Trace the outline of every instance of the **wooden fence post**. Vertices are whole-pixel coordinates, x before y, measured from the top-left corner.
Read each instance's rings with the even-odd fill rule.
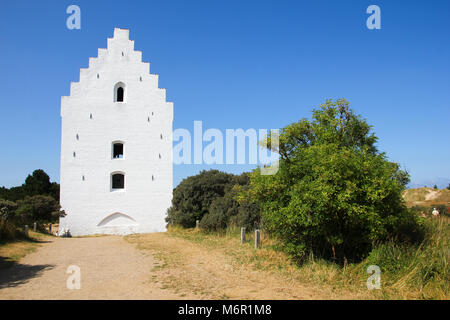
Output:
[[[34,222],[33,227],[33,231],[36,232],[37,230],[37,224],[38,223]]]
[[[255,230],[255,248],[259,248],[260,246],[260,230]]]
[[[52,234],[52,225],[50,222],[49,227],[49,233]]]
[[[196,220],[196,227],[198,230],[199,226],[199,220]]]
[[[28,232],[29,230],[28,225],[25,225],[23,230],[25,235],[28,237]]]
[[[245,237],[246,234],[245,233],[246,228],[245,227],[241,227],[241,244],[245,243],[246,240]]]

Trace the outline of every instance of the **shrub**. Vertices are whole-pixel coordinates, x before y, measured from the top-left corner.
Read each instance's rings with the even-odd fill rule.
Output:
[[[260,209],[258,204],[254,202],[250,203],[243,203],[239,205],[237,214],[230,218],[229,226],[245,227],[247,231],[251,231],[255,229],[262,228],[261,222],[261,218]]]
[[[61,211],[61,207],[58,203],[53,197],[44,195],[37,195],[30,197],[26,197],[25,199],[17,201],[18,207],[16,213],[16,219],[22,224],[31,224],[35,222],[40,223],[55,222],[60,217],[65,215],[64,211]]]
[[[169,208],[166,220],[169,224],[176,225],[180,225],[184,227],[194,227],[196,219],[200,221],[200,228],[206,231],[218,231],[226,228],[232,225],[243,226],[251,231],[259,222],[259,209],[256,203],[249,202],[240,204],[237,200],[239,191],[248,187],[249,179],[248,174],[244,173],[240,175],[227,174],[216,170],[202,171],[198,175],[186,178],[180,184],[174,191],[171,209]]]
[[[16,227],[14,223],[14,217],[15,211],[17,207],[16,203],[6,200],[0,199],[0,241],[11,240],[15,238],[16,232]]]
[[[234,214],[237,209],[232,200],[228,197],[221,197],[214,199],[209,208],[209,213],[205,214],[200,222],[200,228],[209,231],[217,231],[225,229],[228,225],[229,217]]]
[[[16,227],[14,224],[3,217],[0,217],[0,241],[11,240],[15,239],[16,235]]]
[[[231,188],[230,184],[233,180],[233,175],[221,172],[217,170],[212,170],[208,171],[202,171],[197,175],[186,178],[174,189],[173,193],[172,206],[168,209],[166,221],[169,225],[180,225],[184,227],[194,227],[197,220],[201,220],[208,211],[211,204],[215,199],[224,196],[227,188]]]
[[[0,199],[0,218],[2,218],[6,220],[11,219],[14,217],[15,210],[17,209],[17,204],[14,202],[8,200]]]
[[[367,256],[375,242],[395,238],[404,241],[420,241],[423,237],[423,232],[415,216],[406,208],[402,196],[402,192],[409,180],[408,174],[399,169],[399,165],[388,161],[384,153],[380,153],[375,146],[376,138],[368,124],[348,107],[348,102],[342,99],[335,102],[329,101],[313,112],[313,120],[303,119],[282,129],[279,136],[279,145],[271,150],[280,153],[279,170],[275,175],[264,176],[256,169],[250,176],[250,190],[243,193],[244,198],[259,202],[263,215],[265,229],[283,241],[285,250],[301,262],[310,254],[342,262],[346,260],[361,260]],[[266,147],[271,148],[271,135],[261,143]]]
[[[259,208],[256,203],[244,203],[240,204],[237,200],[239,190],[244,186],[237,184],[234,187],[227,191],[223,197],[216,198],[211,204],[206,215],[205,214],[200,222],[200,228],[201,228],[207,231],[217,231],[225,229],[229,227],[244,227],[249,231],[258,226],[260,221]],[[241,180],[240,183],[244,183],[248,180]]]

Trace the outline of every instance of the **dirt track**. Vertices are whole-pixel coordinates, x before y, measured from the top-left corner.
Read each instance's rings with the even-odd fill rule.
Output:
[[[179,299],[180,296],[161,288],[159,284],[151,281],[150,273],[155,264],[154,258],[149,254],[137,250],[134,246],[118,236],[105,236],[103,237],[71,238],[51,238],[50,242],[44,244],[36,251],[23,258],[18,264],[6,269],[0,270],[0,299]],[[66,283],[69,274],[65,274],[69,265],[76,265],[80,267],[81,273],[81,289],[68,289]]]
[[[237,264],[227,251],[226,247],[214,249],[208,248],[187,240],[171,236],[166,233],[135,235],[125,238],[118,236],[110,236],[75,238],[65,238],[47,237],[48,242],[22,259],[17,264],[5,269],[0,269],[0,299],[346,299],[359,298],[354,294],[338,294],[329,288],[306,285],[292,278],[284,277],[279,274]],[[70,275],[65,272],[70,265],[77,265],[81,271],[81,289],[68,289],[66,282]]]

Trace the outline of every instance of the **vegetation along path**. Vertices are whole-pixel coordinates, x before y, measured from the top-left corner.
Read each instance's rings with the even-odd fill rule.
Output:
[[[306,285],[288,276],[260,268],[254,263],[242,263],[242,255],[252,251],[250,244],[242,246],[234,244],[235,238],[223,238],[223,247],[216,242],[204,244],[191,239],[186,239],[168,232],[123,237],[115,236],[102,236],[71,238],[47,237],[45,242],[36,250],[12,265],[0,269],[0,299],[212,299],[339,299],[358,298],[357,294],[346,294],[334,292],[331,288],[318,287]],[[66,283],[69,276],[66,272],[69,265],[78,265],[81,271],[81,289],[68,289]],[[233,246],[244,251],[234,251]]]

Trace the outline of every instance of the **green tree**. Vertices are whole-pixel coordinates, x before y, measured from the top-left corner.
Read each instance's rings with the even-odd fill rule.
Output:
[[[59,202],[60,185],[58,183],[54,182],[51,183],[48,175],[43,171],[43,170],[39,169],[34,171],[31,175],[28,175],[25,181],[21,186],[13,187],[9,189],[4,187],[0,187],[0,199],[4,199],[12,201],[17,201],[23,199],[27,196],[40,195],[50,195]]]
[[[248,174],[235,175],[214,170],[201,172],[197,175],[186,178],[175,188],[173,195],[172,206],[169,208],[166,220],[168,224],[180,225],[184,227],[194,227],[196,220],[200,220],[200,226],[203,230],[214,231],[224,229],[232,224],[247,227],[249,230],[253,228],[259,219],[259,212],[256,203],[246,203],[238,204],[237,198],[241,188],[248,188],[249,180]]]
[[[385,154],[378,151],[375,145],[377,138],[371,131],[371,126],[363,119],[352,111],[344,98],[334,101],[328,100],[313,112],[312,120],[303,119],[282,129],[279,136],[279,146],[271,150],[280,153],[279,171],[273,176],[263,176],[258,169],[251,173],[250,189],[242,194],[241,199],[248,199],[259,203],[262,211],[265,229],[283,241],[285,250],[301,261],[311,253],[340,261],[347,259],[361,259],[367,255],[375,241],[397,236],[401,241],[420,236],[415,218],[405,206],[401,194],[409,180],[407,172],[400,170],[399,165],[388,161]],[[261,142],[266,148],[271,148],[271,135]]]
[[[204,230],[211,231],[217,231],[225,229],[227,226],[229,221],[229,217],[237,214],[238,208],[237,202],[232,199],[232,197],[226,194],[225,196],[214,199],[208,209],[208,213],[204,215],[200,223],[200,228]]]
[[[215,170],[202,171],[197,175],[186,178],[174,189],[173,194],[172,205],[168,210],[166,220],[168,224],[180,225],[184,227],[194,227],[197,220],[201,220],[208,210],[214,199],[224,196],[226,191],[233,179],[233,175]]]
[[[53,197],[45,195],[37,195],[29,197],[28,195],[25,199],[17,201],[18,207],[16,211],[16,216],[21,224],[30,224],[34,222],[43,223],[55,222],[60,217],[65,216],[65,212],[61,210],[61,208],[59,204]]]
[[[14,239],[16,235],[16,227],[14,221],[13,222],[15,215],[15,211],[17,207],[16,203],[11,201],[0,199],[0,241]]]
[[[34,171],[31,175],[28,175],[23,186],[24,192],[25,190],[26,195],[30,196],[37,195],[50,195],[52,186],[50,181],[50,177],[41,169],[39,169]]]
[[[437,191],[438,188],[436,184],[434,185],[434,189],[436,189]]]
[[[7,200],[0,199],[0,218],[3,219],[8,220],[13,218],[14,216],[15,211],[17,208],[17,204],[14,202]]]
[[[50,188],[50,194],[58,203],[60,200],[60,184],[59,184],[56,182],[52,182]]]
[[[16,201],[25,197],[25,192],[22,186],[17,186],[19,187],[13,187],[9,189],[4,187],[3,186],[0,190],[0,198],[7,200],[14,201]]]
[[[259,211],[259,207],[254,203],[238,203],[238,195],[240,191],[248,186],[249,178],[245,172],[244,175],[236,176],[231,183],[232,188],[227,187],[224,196],[214,199],[208,209],[208,213],[204,215],[200,223],[200,228],[209,231],[219,231],[231,226],[244,227],[248,230],[252,230],[259,225],[260,218]]]

